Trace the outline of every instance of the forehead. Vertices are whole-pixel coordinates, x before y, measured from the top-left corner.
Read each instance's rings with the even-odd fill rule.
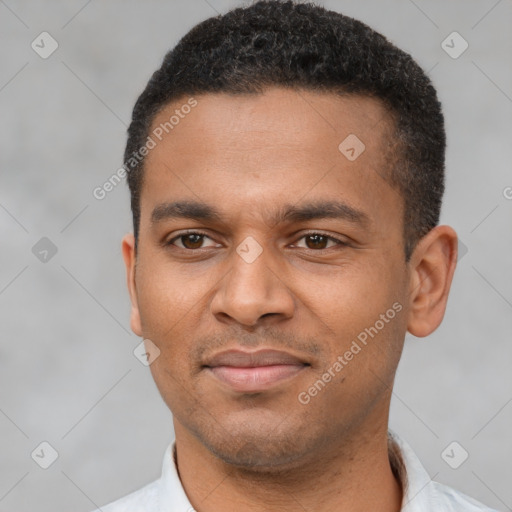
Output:
[[[390,112],[381,100],[368,96],[272,87],[259,94],[204,94],[175,100],[162,109],[153,120],[151,132],[157,132],[159,143],[164,139],[173,145],[184,141],[192,143],[203,142],[194,150],[213,149],[209,144],[229,143],[245,137],[244,146],[238,149],[244,151],[252,147],[261,149],[261,143],[268,145],[270,141],[280,144],[299,145],[312,143],[322,152],[326,146],[320,142],[323,138],[327,144],[333,141],[324,139],[327,133],[337,139],[351,133],[355,134],[368,145],[375,147],[389,139],[393,122]],[[196,106],[190,108],[192,101]]]
[[[154,118],[150,133],[156,144],[146,157],[141,213],[151,205],[179,198],[218,204],[218,209],[252,209],[254,214],[267,203],[274,212],[278,203],[295,203],[301,198],[310,200],[343,198],[355,208],[368,211],[368,217],[382,218],[382,210],[400,211],[401,201],[396,191],[390,187],[386,179],[393,144],[391,115],[380,101],[369,97],[276,88],[257,94],[232,95],[228,94],[206,94],[182,98],[169,104]],[[230,200],[226,202],[226,194],[230,194]]]

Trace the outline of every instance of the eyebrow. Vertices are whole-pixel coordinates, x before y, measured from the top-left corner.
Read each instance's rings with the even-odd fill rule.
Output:
[[[287,204],[276,210],[269,220],[273,224],[301,222],[325,218],[341,219],[366,228],[372,223],[368,214],[343,202],[337,201],[316,201],[298,205]],[[183,218],[200,221],[223,222],[223,216],[217,208],[202,202],[186,200],[159,204],[153,210],[151,216],[151,223],[156,224],[165,220]]]

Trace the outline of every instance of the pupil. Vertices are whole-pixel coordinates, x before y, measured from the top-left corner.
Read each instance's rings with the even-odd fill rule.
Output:
[[[313,241],[313,247],[310,247],[311,244],[307,243],[309,249],[310,248],[317,248],[315,249],[321,248],[321,249],[325,248],[326,237],[322,235],[310,235],[306,238]]]
[[[201,246],[202,240],[203,235],[194,234],[184,235],[182,242],[183,240],[185,247],[190,248],[198,248]],[[192,247],[189,246],[192,245]]]

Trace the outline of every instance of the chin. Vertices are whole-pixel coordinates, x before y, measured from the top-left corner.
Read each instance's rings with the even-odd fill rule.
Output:
[[[224,443],[209,444],[205,443],[208,449],[217,457],[225,463],[241,469],[264,473],[269,472],[278,472],[288,470],[297,463],[304,455],[304,447],[288,444],[281,439],[269,440],[268,437],[264,440],[248,440],[244,443],[241,439],[234,447],[231,439],[226,439]]]
[[[203,428],[193,428],[196,437],[211,453],[226,464],[245,470],[260,473],[275,473],[288,470],[300,465],[319,449],[325,438],[311,431],[311,425],[293,425],[281,419],[279,423],[261,423],[261,417],[259,425],[256,421],[239,423],[227,421],[221,429]]]

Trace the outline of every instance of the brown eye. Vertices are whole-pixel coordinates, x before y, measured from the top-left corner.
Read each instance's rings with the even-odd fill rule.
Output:
[[[317,235],[308,235],[304,237],[306,240],[306,246],[310,249],[325,249],[329,238],[323,235],[315,234]]]
[[[205,248],[218,247],[219,245],[214,242],[209,236],[203,233],[194,231],[194,232],[183,233],[173,238],[166,243],[166,245],[171,246],[175,246],[181,249],[188,250],[204,249]]]
[[[203,242],[204,235],[196,234],[186,234],[188,235],[183,235],[178,238],[182,241],[183,246],[187,249],[196,249],[200,248]]]
[[[322,233],[313,233],[315,232],[303,235],[299,240],[304,240],[304,245],[297,244],[297,246],[303,248],[313,250],[323,250],[328,249],[332,247],[337,246],[343,247],[348,245],[348,244],[340,240]]]

